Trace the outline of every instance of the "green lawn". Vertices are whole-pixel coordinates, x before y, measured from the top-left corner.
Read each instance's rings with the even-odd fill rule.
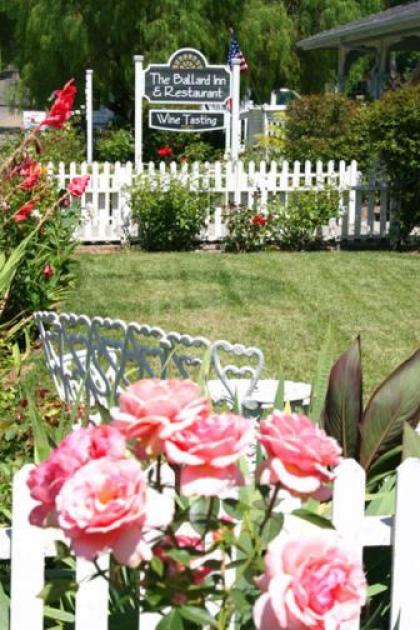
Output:
[[[83,254],[77,257],[79,268],[79,284],[64,308],[76,312],[138,321],[193,334],[205,335],[211,339],[224,338],[230,341],[256,345],[264,351],[266,359],[265,377],[280,375],[295,380],[311,380],[328,322],[332,322],[338,354],[357,334],[361,333],[366,386],[370,389],[420,344],[420,255],[377,252],[269,253],[241,255],[210,253],[173,253],[151,254],[131,251],[104,255]]]

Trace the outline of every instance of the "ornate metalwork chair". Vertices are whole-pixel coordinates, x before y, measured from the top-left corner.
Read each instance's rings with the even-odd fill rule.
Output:
[[[160,328],[138,323],[99,317],[91,318],[71,313],[35,312],[34,317],[39,329],[47,360],[47,364],[61,399],[71,403],[82,392],[92,405],[96,403],[106,407],[115,404],[120,389],[141,378],[190,378],[198,382],[202,368],[215,378],[208,382],[209,394],[215,403],[225,402],[231,406],[238,397],[240,401],[251,396],[264,366],[263,353],[257,348],[234,344],[221,340],[211,343],[207,338],[178,333],[174,331],[167,333]]]

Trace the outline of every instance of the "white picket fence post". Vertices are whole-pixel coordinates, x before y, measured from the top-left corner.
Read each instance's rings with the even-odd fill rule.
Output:
[[[43,630],[43,601],[38,597],[44,586],[44,533],[42,529],[32,526],[29,522],[29,513],[37,503],[30,498],[27,486],[28,476],[33,466],[27,465],[15,474],[13,485],[13,502],[12,506],[13,532],[11,543],[11,559],[12,563],[11,580],[11,599],[10,630],[22,630],[27,628],[33,630]]]
[[[394,630],[398,621],[398,630],[416,630],[420,619],[418,589],[420,570],[420,504],[416,499],[420,485],[420,459],[408,459],[397,469],[397,488],[395,516],[365,516],[365,471],[353,460],[344,460],[336,470],[332,508],[333,523],[340,535],[362,556],[363,548],[369,546],[393,546],[393,556],[390,630]],[[11,599],[10,630],[43,630],[43,601],[38,597],[44,586],[45,557],[55,557],[54,541],[64,539],[60,531],[52,529],[43,530],[29,525],[29,514],[35,503],[30,497],[27,485],[27,479],[32,466],[26,464],[15,476],[13,486],[13,530],[0,529],[0,559],[11,559]],[[106,630],[108,623],[109,592],[107,580],[96,576],[97,570],[93,563],[77,558],[76,567],[76,577],[79,587],[76,597],[75,630]],[[154,613],[144,613],[139,616],[139,629],[144,630],[154,630],[161,617]],[[98,566],[105,572],[109,567],[109,555],[105,554],[98,559]],[[344,625],[342,630],[358,630],[360,626],[358,621]]]
[[[267,164],[263,159],[258,165],[251,161],[246,165],[240,160],[235,163],[229,161],[209,163],[178,164],[162,162],[156,166],[153,162],[141,165],[141,175],[155,181],[160,176],[165,181],[176,176],[194,191],[212,194],[220,193],[224,196],[223,205],[233,201],[264,212],[270,200],[276,197],[284,204],[292,191],[321,190],[328,186],[337,186],[340,198],[334,229],[326,225],[323,232],[325,238],[338,237],[342,239],[384,238],[389,232],[389,201],[386,185],[372,175],[364,182],[354,160],[347,166],[343,160],[336,165],[333,161],[312,163],[308,161],[290,164],[286,161]],[[119,242],[137,234],[135,225],[131,220],[128,189],[136,173],[132,163],[73,163],[69,165],[62,163],[56,166],[50,162],[48,169],[51,176],[56,176],[59,187],[64,188],[73,176],[89,173],[91,178],[88,188],[81,201],[82,221],[74,236],[82,242]],[[218,224],[217,230],[209,220],[208,227],[201,235],[202,240],[211,242],[222,239],[226,231],[224,224]]]
[[[420,503],[418,496],[420,485],[420,459],[409,458],[399,466],[397,474],[395,521],[393,532],[393,562],[391,612],[391,629],[398,627],[398,630],[414,630],[420,627],[420,524]]]

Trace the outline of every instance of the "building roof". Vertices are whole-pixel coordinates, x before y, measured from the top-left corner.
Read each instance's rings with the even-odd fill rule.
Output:
[[[297,45],[304,50],[308,50],[324,48],[336,48],[344,44],[365,44],[373,39],[385,37],[389,35],[418,36],[420,31],[420,1],[416,1],[407,4],[396,6],[386,10],[322,32],[299,41]]]

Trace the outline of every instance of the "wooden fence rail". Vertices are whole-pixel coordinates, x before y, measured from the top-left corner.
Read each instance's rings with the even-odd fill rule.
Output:
[[[363,547],[392,545],[393,553],[391,608],[391,630],[395,629],[399,620],[399,630],[414,630],[419,627],[420,619],[418,593],[420,570],[420,505],[416,498],[420,484],[420,459],[410,458],[398,467],[395,515],[365,516],[365,472],[354,460],[345,460],[338,466],[333,496],[332,519],[337,531],[351,544],[358,548],[362,558]],[[26,482],[31,466],[26,465],[15,475],[13,489],[13,529],[0,529],[0,560],[11,559],[11,597],[10,630],[42,630],[44,621],[43,602],[38,596],[45,583],[44,572],[46,558],[56,556],[54,541],[63,540],[61,532],[53,529],[41,530],[29,524],[28,515],[34,504],[29,495]],[[92,563],[80,559],[76,560],[76,579],[79,585],[76,598],[75,630],[107,630],[108,618],[108,582],[102,578],[89,579],[98,572]],[[140,630],[155,630],[159,616],[155,614],[140,615],[139,624]],[[105,554],[99,560],[100,567],[104,570],[109,566],[109,556]],[[346,630],[356,630],[360,627],[359,622],[346,626]]]
[[[323,189],[330,186],[338,189],[340,199],[337,214],[323,229],[324,238],[348,240],[371,238],[385,238],[389,232],[392,208],[386,186],[380,179],[373,176],[366,183],[363,179],[355,161],[347,164],[343,161],[291,163],[286,161],[266,163],[220,162],[186,163],[179,165],[174,162],[144,165],[141,173],[152,180],[159,176],[175,177],[189,185],[190,189],[209,194],[209,211],[206,228],[201,235],[203,240],[209,242],[222,240],[226,233],[222,208],[229,202],[263,209],[275,198],[282,203],[287,203],[288,196],[295,191]],[[82,199],[82,221],[76,235],[81,242],[118,242],[136,234],[136,227],[132,224],[128,189],[137,174],[132,163],[89,163],[49,164],[49,172],[58,179],[59,186],[63,189],[73,176],[91,173],[91,179],[88,189]]]

